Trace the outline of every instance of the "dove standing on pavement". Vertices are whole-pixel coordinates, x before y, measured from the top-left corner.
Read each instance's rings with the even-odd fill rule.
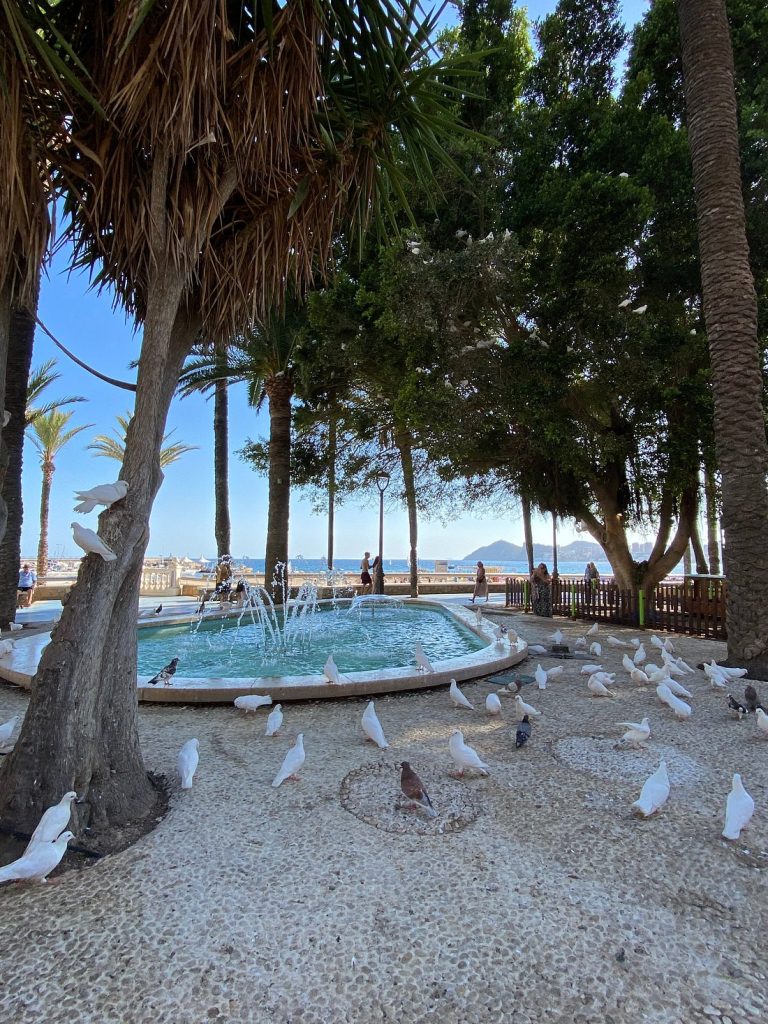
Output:
[[[463,707],[474,711],[474,707],[462,692],[458,686],[455,679],[450,679],[449,695],[453,703],[454,707]]]
[[[58,804],[51,806],[44,812],[33,833],[23,855],[29,854],[38,844],[54,842],[66,828],[70,820],[72,803],[78,798],[76,792],[70,791],[63,796]]]
[[[67,844],[75,837],[71,831],[64,831],[55,841],[37,845],[31,851],[15,861],[0,869],[0,883],[18,880],[45,882],[48,876],[58,865],[66,852]]]
[[[659,700],[670,708],[678,719],[683,720],[689,718],[692,714],[692,708],[679,698],[674,695],[666,683],[662,683],[657,686],[656,691]]]
[[[536,682],[539,689],[545,689],[547,685],[547,672],[538,663],[534,676]]]
[[[598,672],[602,671],[603,667],[602,665],[589,663],[582,666],[580,670],[580,675],[591,675]]]
[[[528,649],[529,653],[540,655],[548,653],[546,648],[541,645],[529,645]]]
[[[625,670],[631,674],[637,667],[632,660],[628,655],[624,654],[622,657],[622,666]]]
[[[726,805],[725,822],[722,837],[729,840],[738,840],[742,829],[747,827],[754,812],[754,801],[744,788],[740,773],[734,773],[732,780],[732,788],[727,798]]]
[[[606,641],[610,647],[625,647],[629,646],[626,642],[619,639],[611,635],[606,635]]]
[[[599,642],[595,641],[590,644],[589,650],[589,654],[596,657],[600,657],[602,653],[602,646]]]
[[[287,752],[282,765],[272,784],[273,789],[279,787],[282,783],[288,779],[298,781],[298,773],[305,761],[305,753],[303,743],[303,733],[299,733],[295,745]]]
[[[560,677],[564,672],[564,666],[558,665],[554,667],[547,670],[546,669],[547,679],[549,681],[553,680],[552,679]]]
[[[247,713],[257,711],[260,707],[272,705],[272,697],[268,695],[249,694],[240,696],[233,700],[234,707]]]
[[[650,737],[650,726],[648,717],[644,717],[640,723],[626,722],[622,722],[616,723],[627,730],[621,737],[622,742],[638,746],[643,744]]]
[[[362,729],[366,735],[367,739],[375,743],[381,749],[387,749],[389,745],[386,740],[384,734],[383,729],[375,711],[374,701],[370,700],[367,704],[361,720]]]
[[[493,715],[497,715],[501,714],[502,708],[500,699],[496,693],[489,693],[486,698],[485,705],[489,714]]]
[[[92,553],[100,555],[106,562],[115,561],[118,556],[105,544],[94,530],[82,526],[76,522],[72,522],[71,526],[73,533],[73,539],[76,545],[86,552],[86,554]]]
[[[177,764],[181,782],[181,789],[192,789],[193,778],[199,762],[199,744],[198,739],[194,738],[185,742],[178,754]]]
[[[594,674],[589,677],[587,685],[590,692],[594,697],[615,697],[615,693],[609,689],[597,674]]]
[[[675,696],[693,700],[693,694],[685,687],[670,677],[667,677],[663,682]]]
[[[597,635],[599,630],[598,623],[594,622],[593,624],[587,632],[585,636],[590,636]]]
[[[281,704],[277,704],[268,716],[265,734],[268,737],[273,737],[277,735],[283,723],[283,716]]]
[[[518,725],[515,738],[515,745],[518,749],[525,745],[530,737],[532,732],[532,728],[529,720],[529,716],[526,714]]]
[[[630,674],[631,681],[638,685],[648,685],[651,681],[646,673],[641,668],[634,668]]]
[[[662,807],[669,797],[670,785],[667,771],[666,762],[662,760],[658,769],[646,781],[642,787],[640,797],[632,804],[632,808],[645,817],[650,816]]]
[[[428,816],[433,818],[437,817],[437,813],[434,809],[430,799],[419,777],[411,767],[409,762],[405,761],[400,764],[401,770],[400,788],[403,794],[411,804],[415,804],[426,810]]]
[[[98,505],[109,507],[116,502],[124,499],[128,491],[128,482],[119,479],[116,483],[99,485],[87,490],[75,492],[75,500],[80,502],[73,510],[79,513],[89,513]]]
[[[646,660],[646,652],[643,644],[641,643],[637,649],[633,657],[633,662],[636,667],[640,667]]]
[[[768,737],[768,715],[763,711],[762,707],[758,707],[756,711],[758,731],[764,736]]]
[[[727,695],[727,705],[729,709],[736,714],[739,720],[744,716],[749,714],[748,708],[735,699],[729,692]]]
[[[753,713],[761,706],[758,694],[755,687],[751,684],[749,684],[745,687],[744,694],[745,703],[749,711]]]
[[[534,707],[526,702],[518,695],[514,698],[518,716],[518,720],[522,720],[526,715],[536,718],[541,716],[543,714]]]
[[[171,680],[177,669],[179,658],[172,658],[170,663],[163,668],[153,677],[148,681],[146,685],[156,685],[161,683],[165,686],[171,686]]]
[[[13,653],[15,649],[15,642],[11,640],[2,639],[4,640],[0,640],[0,658],[6,657]]]
[[[419,670],[428,673],[433,673],[434,669],[420,642],[416,642],[415,647],[414,656]]]
[[[554,633],[547,637],[552,640],[555,645],[561,645],[563,640],[564,636],[561,630],[557,629]]]
[[[457,776],[461,777],[467,768],[477,769],[483,777],[488,775],[488,765],[483,762],[473,748],[465,744],[462,732],[456,728],[452,733],[449,742],[449,748],[451,755],[458,769]]]
[[[19,719],[18,715],[8,720],[0,726],[0,747],[4,746],[9,743]]]

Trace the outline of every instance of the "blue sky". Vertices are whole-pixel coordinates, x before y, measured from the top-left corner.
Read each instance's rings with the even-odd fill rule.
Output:
[[[167,428],[175,431],[173,439],[199,448],[168,468],[152,513],[148,555],[215,555],[213,486],[212,403],[199,395],[173,400]],[[57,457],[51,500],[49,550],[52,558],[79,554],[71,538],[73,491],[116,479],[118,463],[85,450],[93,435],[113,432],[116,416],[132,409],[132,395],[101,382],[75,365],[38,329],[32,366],[55,357],[62,378],[51,387],[49,395],[83,395],[89,401],[75,405],[71,425],[91,423],[95,426],[76,437]],[[54,260],[42,285],[39,316],[57,338],[80,358],[107,375],[128,380],[135,378],[128,365],[138,356],[140,338],[120,310],[113,310],[109,295],[90,291],[87,276],[67,274],[66,253],[60,253]],[[249,410],[242,385],[231,388],[230,416],[232,555],[263,558],[266,532],[267,483],[233,455],[247,437],[258,438],[268,432],[267,414]],[[424,519],[420,524],[419,558],[460,558],[474,548],[500,538],[522,543],[522,524],[512,512],[495,518],[463,516],[445,525]],[[364,548],[375,549],[377,534],[377,506],[371,499],[364,503],[348,502],[336,512],[336,557],[359,557]],[[310,558],[325,554],[326,518],[314,515],[308,502],[297,490],[292,498],[289,553]],[[23,493],[25,511],[22,544],[23,556],[34,556],[38,546],[41,473],[36,449],[27,441],[24,456]],[[407,557],[407,518],[403,509],[391,508],[386,512],[386,557]],[[647,6],[646,0],[626,0],[622,8],[628,26],[641,17]],[[553,11],[555,2],[535,0],[527,5],[532,20]],[[547,544],[551,539],[551,524],[543,519],[534,523],[534,539]],[[566,522],[558,535],[565,542],[578,536]],[[96,515],[82,517],[84,524],[96,528]],[[455,10],[448,8],[443,21],[455,22]]]

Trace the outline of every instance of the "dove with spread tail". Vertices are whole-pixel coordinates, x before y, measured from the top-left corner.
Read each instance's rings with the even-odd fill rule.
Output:
[[[748,826],[754,812],[754,801],[744,788],[740,773],[734,773],[732,780],[732,788],[727,798],[724,827],[722,833],[722,837],[729,840],[738,840],[742,830]]]
[[[401,772],[400,786],[403,794],[411,804],[415,804],[423,808],[432,819],[438,816],[420,778],[411,767],[409,762],[405,761],[400,764]]]
[[[59,803],[50,807],[44,812],[33,833],[23,855],[29,854],[37,845],[44,843],[50,843],[57,839],[66,828],[70,820],[72,803],[78,798],[76,792],[71,791],[64,794]]]
[[[181,789],[191,789],[194,777],[199,761],[199,742],[195,737],[185,742],[178,754],[177,764],[181,782]]]
[[[428,673],[433,673],[434,669],[420,642],[416,642],[415,647],[414,656],[419,670]]]
[[[486,698],[485,705],[489,714],[493,715],[497,715],[501,714],[502,708],[500,699],[496,693],[489,693]]]
[[[283,716],[281,704],[277,704],[268,716],[265,734],[268,737],[273,737],[277,735],[283,723]]]
[[[19,880],[45,882],[49,874],[58,866],[66,851],[67,845],[74,837],[72,831],[64,831],[54,842],[37,844],[32,850],[13,862],[0,869],[0,883]]]
[[[525,745],[531,736],[532,730],[528,715],[524,715],[523,719],[518,725],[515,738],[515,745],[518,749]]]
[[[247,713],[257,711],[260,707],[272,705],[273,702],[271,696],[267,695],[250,694],[240,696],[234,699],[233,703],[236,708]]]
[[[526,702],[518,695],[514,698],[518,716],[518,720],[522,720],[526,715],[536,718],[541,716],[543,714],[534,707]]]
[[[389,745],[386,740],[384,734],[383,729],[375,711],[374,703],[371,699],[368,703],[362,716],[361,722],[362,728],[368,740],[372,741],[381,749],[387,749]]]
[[[622,742],[634,745],[641,745],[649,738],[651,730],[648,717],[644,717],[640,723],[626,722],[622,722],[616,723],[627,730],[621,737]]]
[[[478,770],[482,776],[488,776],[487,765],[482,761],[476,751],[465,743],[462,732],[457,729],[452,732],[449,743],[450,754],[458,769],[457,775],[461,776],[467,768]]]
[[[278,788],[282,783],[288,779],[298,781],[298,773],[305,761],[305,753],[303,743],[303,733],[299,733],[295,745],[287,752],[282,765],[278,773],[272,783],[272,788]]]
[[[73,541],[87,554],[92,553],[100,555],[106,562],[115,561],[118,556],[105,544],[94,530],[82,526],[76,522],[72,522],[71,526],[73,533]]]
[[[462,692],[458,686],[455,679],[450,679],[449,695],[453,703],[454,707],[463,707],[474,711],[474,707]]]
[[[670,784],[665,761],[662,760],[658,769],[645,781],[638,799],[632,804],[632,808],[645,817],[652,815],[662,807],[669,797]]]
[[[76,492],[75,500],[81,503],[74,507],[74,511],[85,514],[90,512],[98,505],[109,507],[116,502],[122,500],[128,493],[128,483],[123,479],[111,484],[98,485],[88,490]]]

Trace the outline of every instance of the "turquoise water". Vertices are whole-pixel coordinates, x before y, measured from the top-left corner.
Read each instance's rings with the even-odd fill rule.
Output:
[[[249,611],[238,625],[236,618],[196,624],[140,629],[138,645],[138,671],[140,675],[154,675],[175,656],[179,658],[178,675],[195,678],[218,677],[250,678],[258,676],[320,674],[330,653],[341,672],[371,671],[389,667],[415,666],[414,645],[419,640],[430,660],[443,660],[461,656],[481,649],[487,643],[448,613],[435,609],[411,607],[378,607],[357,609],[321,607],[307,624],[288,641],[284,651],[273,651],[260,625],[252,623]]]

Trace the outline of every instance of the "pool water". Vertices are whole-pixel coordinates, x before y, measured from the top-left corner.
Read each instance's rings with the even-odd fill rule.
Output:
[[[179,657],[178,676],[192,678],[273,676],[320,674],[330,653],[341,672],[373,671],[385,668],[415,666],[414,647],[418,640],[431,661],[439,661],[462,656],[481,649],[489,643],[461,624],[452,614],[436,609],[417,607],[377,607],[354,608],[318,607],[310,624],[304,622],[301,634],[288,641],[285,650],[274,651],[259,624],[253,622],[249,613],[239,622],[232,618],[216,621],[140,629],[138,643],[138,671],[140,675],[153,676],[174,657]]]

